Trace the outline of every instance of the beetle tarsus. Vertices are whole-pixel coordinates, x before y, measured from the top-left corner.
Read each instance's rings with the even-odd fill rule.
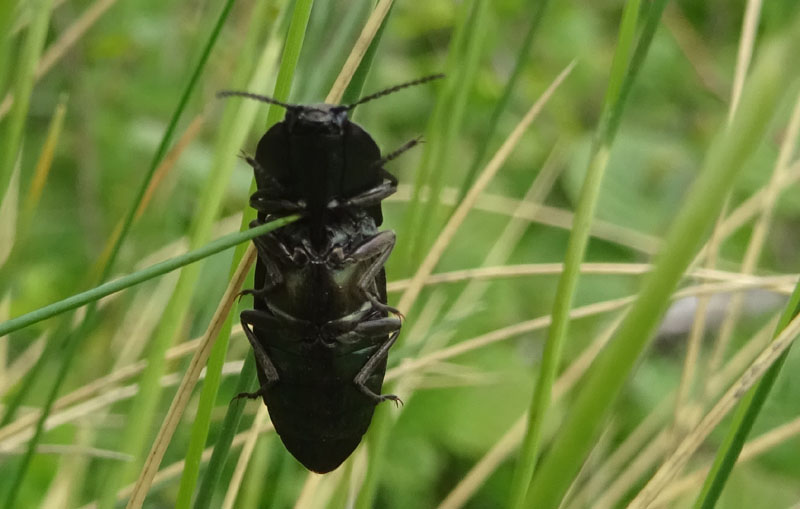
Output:
[[[244,392],[238,394],[232,398],[231,402],[233,402],[243,398],[250,399],[257,399],[263,397],[266,392],[267,387],[261,387],[258,391],[250,393]]]

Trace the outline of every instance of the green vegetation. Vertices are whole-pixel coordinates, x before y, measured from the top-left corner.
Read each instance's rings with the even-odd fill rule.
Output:
[[[233,2],[30,1],[0,6],[0,485],[0,507],[140,506],[157,507],[564,507],[568,509],[630,507],[791,507],[799,503],[800,387],[789,379],[800,367],[800,349],[788,349],[797,324],[799,271],[800,89],[800,14],[792,0],[761,2],[635,0],[587,3],[468,0],[456,2],[266,0]],[[281,109],[238,99],[216,100],[220,89],[247,89],[291,102],[353,101],[360,95],[439,71],[448,77],[358,107],[357,120],[387,153],[422,134],[425,144],[388,165],[402,187],[384,206],[385,227],[398,231],[398,247],[387,266],[391,301],[407,314],[403,334],[390,355],[385,392],[397,392],[404,406],[381,405],[362,446],[337,472],[321,477],[309,474],[283,449],[259,403],[230,398],[255,386],[253,357],[236,318],[251,300],[233,301],[229,282],[246,267],[251,169],[236,157],[240,149],[251,154],[260,135],[283,115]],[[781,348],[768,365],[755,363],[773,337]],[[192,377],[195,351],[207,368],[198,383]]]

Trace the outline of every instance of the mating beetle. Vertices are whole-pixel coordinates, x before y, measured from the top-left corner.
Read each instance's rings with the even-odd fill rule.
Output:
[[[258,252],[254,289],[241,292],[254,296],[254,309],[241,312],[241,324],[253,348],[261,387],[257,392],[241,394],[237,397],[263,398],[275,428],[287,449],[308,469],[322,474],[335,469],[354,451],[369,426],[376,404],[386,400],[400,401],[395,395],[380,395],[389,350],[399,334],[402,320],[399,311],[387,305],[385,265],[396,240],[393,231],[377,231],[382,222],[381,201],[396,191],[397,180],[382,166],[419,142],[414,139],[382,159],[376,142],[360,127],[348,119],[348,112],[359,104],[407,87],[443,77],[438,74],[399,85],[366,97],[351,105],[292,105],[247,92],[222,91],[218,96],[242,96],[285,107],[285,119],[271,127],[259,141],[255,157],[244,157],[254,170],[257,189],[250,199],[250,206],[259,212],[251,227],[281,216],[300,213],[301,219],[283,228],[253,239]]]

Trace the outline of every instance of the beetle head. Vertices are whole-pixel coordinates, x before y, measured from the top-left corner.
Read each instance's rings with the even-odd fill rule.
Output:
[[[346,107],[324,104],[318,104],[306,106],[297,105],[287,108],[285,120],[290,130],[296,132],[306,134],[342,134],[342,129],[348,118]]]

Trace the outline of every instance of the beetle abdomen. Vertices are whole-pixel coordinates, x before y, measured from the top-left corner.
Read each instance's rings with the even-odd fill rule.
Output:
[[[263,399],[268,408],[275,429],[287,449],[308,469],[318,473],[325,473],[335,469],[355,450],[369,426],[375,407],[373,402],[358,390],[353,381],[357,373],[375,349],[370,348],[344,356],[333,357],[330,350],[318,343],[311,356],[305,357],[276,348],[266,348],[279,374],[279,380],[265,391]],[[376,392],[380,392],[386,361],[381,368],[366,380],[366,385]]]

